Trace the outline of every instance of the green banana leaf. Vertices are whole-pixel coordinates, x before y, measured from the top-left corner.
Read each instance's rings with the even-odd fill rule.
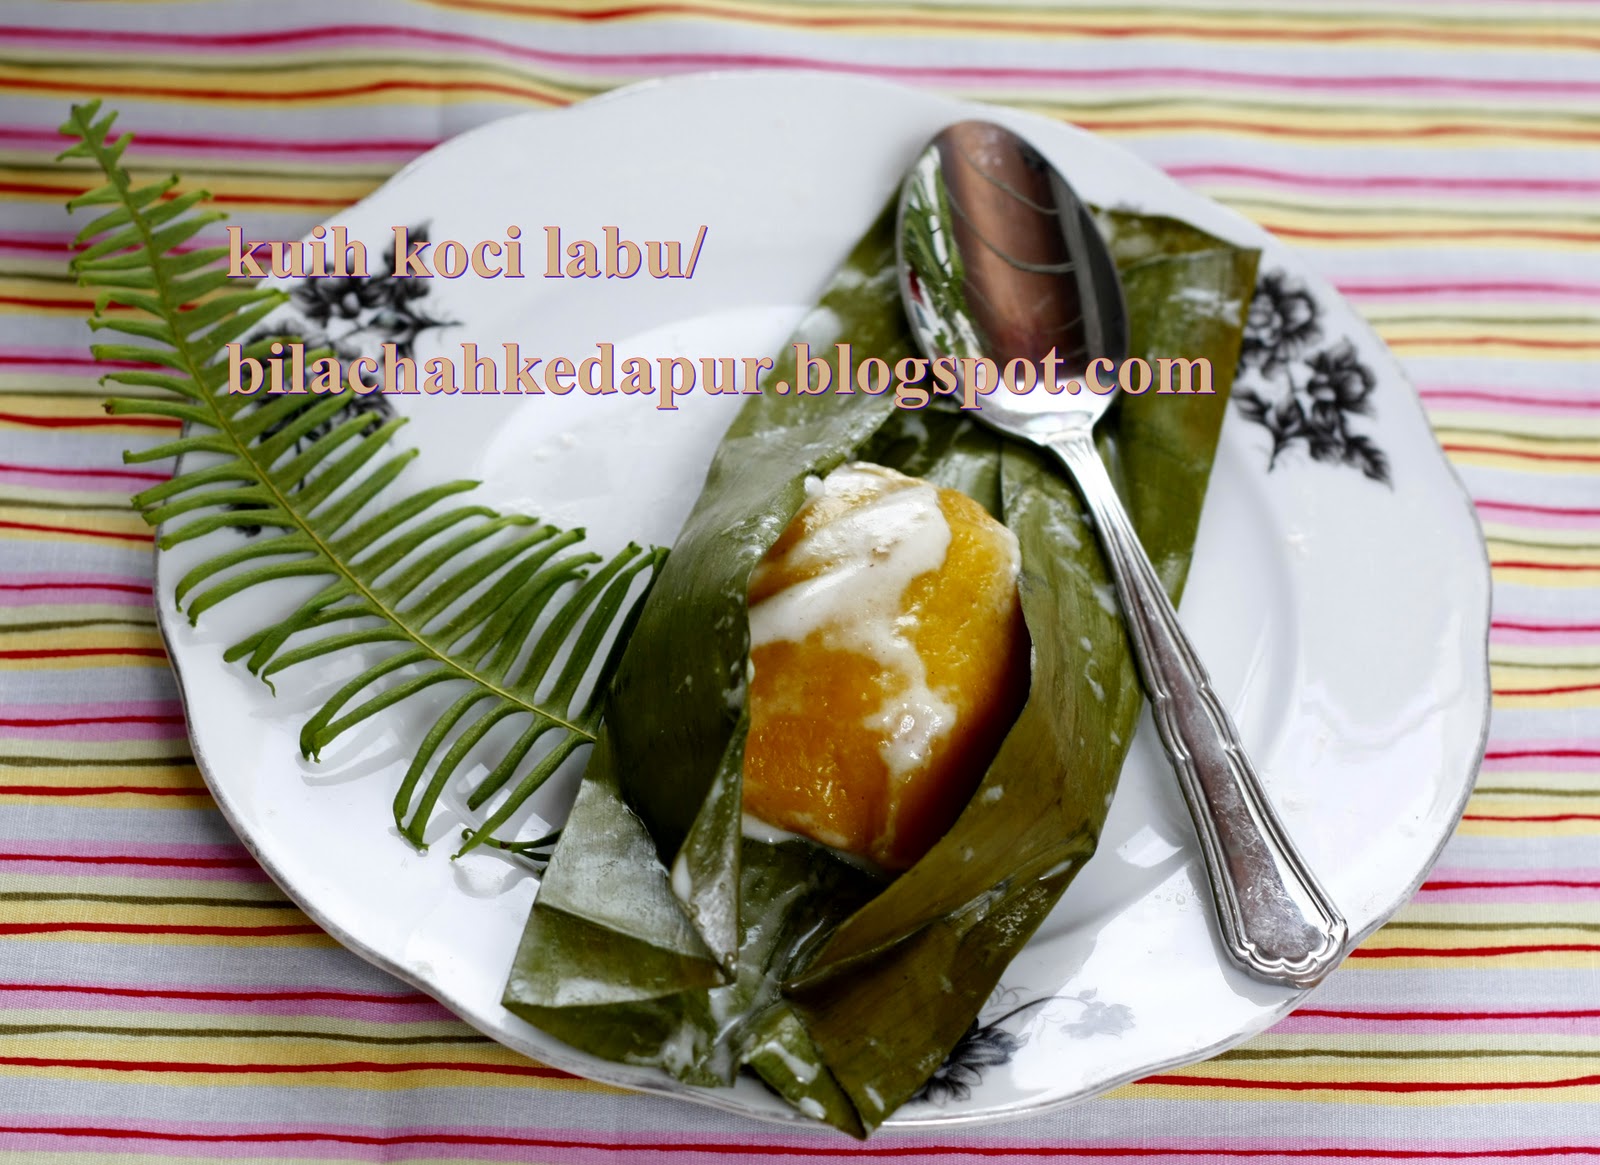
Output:
[[[727,1085],[745,1067],[801,1111],[863,1137],[915,1094],[970,1026],[1006,968],[1094,850],[1142,699],[1107,573],[1081,505],[1062,471],[1033,451],[999,439],[953,409],[899,410],[891,396],[767,393],[747,400],[718,449],[700,497],[646,603],[609,695],[605,724],[531,914],[504,995],[507,1008],[573,1046],[611,1060],[655,1066],[690,1084]],[[771,843],[743,836],[740,796],[749,642],[745,598],[750,572],[804,501],[804,480],[850,459],[872,460],[968,493],[1013,529],[1022,550],[1021,598],[1035,653],[1029,700],[962,816],[930,853],[894,881],[878,878],[806,841]],[[1100,447],[1161,578],[1175,598],[1181,592],[1238,352],[1257,256],[1174,220],[1111,211],[1098,216],[1124,280],[1135,355],[1210,358],[1215,394],[1125,396],[1098,429]],[[892,208],[869,229],[796,335],[819,352],[840,341],[892,363],[913,351],[896,290]],[[789,347],[766,382],[798,381]]]

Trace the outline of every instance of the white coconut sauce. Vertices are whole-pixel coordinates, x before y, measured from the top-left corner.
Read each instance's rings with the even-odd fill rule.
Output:
[[[957,710],[929,686],[923,662],[911,638],[916,621],[902,612],[904,594],[913,580],[942,566],[952,537],[934,486],[864,463],[849,463],[829,474],[818,491],[808,482],[808,505],[822,498],[868,496],[868,500],[820,526],[790,548],[786,564],[816,574],[757,603],[749,611],[752,648],[779,641],[799,642],[817,633],[826,647],[867,656],[904,682],[865,723],[885,736],[880,750],[893,780],[900,781],[925,765],[932,744],[955,724]]]

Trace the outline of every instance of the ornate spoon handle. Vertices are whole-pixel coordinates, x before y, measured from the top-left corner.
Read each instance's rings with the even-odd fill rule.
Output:
[[[1265,794],[1227,710],[1218,699],[1127,516],[1086,428],[1060,435],[1049,444],[1075,477],[1108,558],[1158,732],[1177,775],[1197,830],[1225,947],[1237,965],[1260,980],[1303,986],[1314,985],[1340,961],[1347,935],[1346,923],[1296,851]]]

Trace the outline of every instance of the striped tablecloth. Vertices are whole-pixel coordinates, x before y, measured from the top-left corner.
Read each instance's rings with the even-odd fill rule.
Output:
[[[706,0],[261,0],[257,3],[9,3],[0,8],[0,946],[0,1160],[8,1162],[293,1161],[722,1161],[820,1155],[906,1160],[1148,1158],[1167,1160],[1600,1158],[1600,355],[1600,2],[1323,0],[1282,8],[1257,0],[1084,0],[1083,4]],[[1368,315],[1408,368],[1478,505],[1495,565],[1494,720],[1487,761],[1465,821],[1418,899],[1359,950],[1311,1006],[1239,1050],[1054,1115],[971,1131],[876,1138],[863,1148],[824,1131],[810,1136],[575,1080],[518,1059],[333,944],[285,901],[224,826],[189,759],[180,709],[151,616],[151,537],[125,498],[159,473],[121,466],[119,453],[165,436],[161,422],[105,417],[88,350],[87,297],[67,279],[64,201],[86,183],[51,166],[68,100],[102,95],[139,134],[139,164],[207,186],[253,237],[292,238],[366,193],[411,157],[461,130],[515,110],[558,106],[640,77],[738,66],[821,67],[1030,107],[1106,134],[1293,242]]]

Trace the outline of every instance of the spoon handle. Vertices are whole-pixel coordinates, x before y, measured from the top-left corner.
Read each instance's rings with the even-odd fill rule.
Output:
[[[1296,850],[1266,796],[1230,715],[1216,695],[1130,522],[1087,430],[1070,432],[1051,441],[1051,448],[1071,471],[1088,506],[1111,569],[1156,725],[1195,823],[1226,952],[1244,971],[1266,982],[1313,986],[1341,960],[1348,926]]]

